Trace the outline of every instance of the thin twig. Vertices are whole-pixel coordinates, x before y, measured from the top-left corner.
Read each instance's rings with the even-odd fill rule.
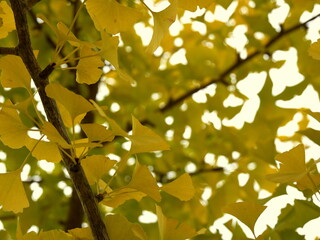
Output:
[[[203,89],[212,84],[217,83],[221,83],[225,85],[230,85],[225,80],[226,76],[227,76],[234,71],[255,57],[266,52],[268,48],[269,48],[285,36],[302,27],[306,27],[308,23],[314,20],[320,16],[320,14],[317,15],[302,23],[299,23],[285,30],[284,29],[277,34],[268,41],[265,45],[263,51],[258,49],[253,52],[244,59],[240,59],[238,58],[236,62],[232,65],[226,69],[217,77],[212,79],[205,83],[203,83],[199,86],[189,90],[176,99],[170,99],[167,104],[160,108],[159,109],[160,112],[163,113],[183,102],[186,99],[190,97],[195,93]]]
[[[0,55],[18,55],[17,50],[15,47],[0,47]]]

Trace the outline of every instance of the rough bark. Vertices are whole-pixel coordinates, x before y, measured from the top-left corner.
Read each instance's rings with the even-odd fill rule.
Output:
[[[47,116],[48,121],[52,123],[64,139],[70,144],[70,140],[65,127],[63,123],[55,101],[46,95],[45,88],[49,82],[48,79],[48,75],[51,71],[43,72],[38,63],[32,49],[29,31],[28,27],[27,16],[26,16],[28,8],[24,0],[11,0],[11,6],[14,14],[17,32],[19,41],[18,45],[15,49],[15,53],[21,57],[35,84],[37,88]],[[75,189],[78,195],[92,231],[93,236],[95,240],[109,240],[105,225],[100,214],[97,203],[80,163],[75,162],[62,152],[61,154],[63,162],[72,180]]]

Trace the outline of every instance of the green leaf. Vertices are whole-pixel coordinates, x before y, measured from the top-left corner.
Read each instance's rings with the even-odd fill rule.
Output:
[[[281,210],[281,213],[278,219],[278,223],[275,227],[275,230],[280,231],[288,230],[292,229],[296,229],[300,227],[303,227],[307,222],[311,220],[319,217],[320,211],[318,207],[312,202],[305,201],[301,200],[295,200],[293,206],[288,204],[285,208]]]

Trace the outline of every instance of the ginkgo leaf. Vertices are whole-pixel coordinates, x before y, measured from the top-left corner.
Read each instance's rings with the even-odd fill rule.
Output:
[[[7,55],[0,58],[0,69],[2,70],[0,78],[2,86],[8,88],[15,88],[22,87],[30,90],[31,78],[27,70],[20,57],[12,55]],[[12,71],[12,67],[14,67],[15,71]]]
[[[26,145],[29,139],[28,132],[28,128],[22,123],[18,113],[15,109],[7,107],[3,107],[0,112],[0,138],[3,143],[8,146],[12,148],[17,149],[22,147]],[[5,105],[12,106],[13,106],[12,102],[7,101]]]
[[[148,239],[146,234],[140,225],[133,223],[129,222],[124,216],[117,214],[113,215],[108,215],[105,217],[105,221],[108,234],[111,240],[146,240]]]
[[[118,136],[129,137],[128,133],[123,130],[116,122],[116,121],[106,115],[102,109],[95,101],[91,100],[90,101],[94,106],[100,115],[107,120],[112,130],[116,136]]]
[[[135,81],[125,72],[125,71],[120,68],[118,61],[118,50],[119,40],[118,36],[111,36],[110,34],[103,32],[101,32],[102,41],[100,43],[102,44],[97,44],[97,46],[101,49],[100,53],[101,57],[111,63],[116,70],[120,78],[127,81],[131,83]]]
[[[46,135],[48,139],[64,148],[71,148],[71,145],[67,143],[65,139],[61,136],[55,127],[49,122],[45,122],[42,127],[41,129],[42,133]]]
[[[157,151],[164,150],[168,150],[171,148],[170,147],[166,141],[164,140],[150,129],[142,125],[136,118],[132,116],[132,135],[128,136],[132,143],[130,151],[132,154],[144,152]]]
[[[204,229],[197,231],[192,227],[189,225],[185,223],[181,223],[177,220],[168,218],[164,215],[160,206],[156,206],[156,211],[158,219],[158,222],[160,237],[161,240],[180,240],[191,239],[191,238],[201,234],[205,233],[206,230]]]
[[[4,173],[0,174],[0,206],[1,204],[3,206],[3,210],[8,211],[13,211],[14,213],[18,213],[23,211],[23,208],[25,208],[29,207],[29,203],[21,179],[20,180],[21,169],[7,173]]]
[[[101,49],[100,54],[102,58],[108,61],[112,64],[115,69],[119,68],[118,57],[118,53],[119,37],[117,36],[113,36],[105,32],[101,32],[101,37],[102,39],[99,45],[96,46],[99,47]]]
[[[8,232],[4,230],[0,230],[0,239],[3,240],[12,240],[12,239]]]
[[[73,119],[72,118],[69,112],[64,105],[63,105],[59,102],[57,102],[57,105],[62,118],[63,122],[66,127],[71,128],[76,125],[80,123],[86,115],[86,113],[80,114]]]
[[[80,59],[76,68],[77,68],[76,76],[76,80],[78,83],[93,84],[97,82],[100,78],[102,71],[101,67],[105,65],[104,64],[101,59],[97,52],[93,51],[89,47],[83,46],[80,51]]]
[[[151,173],[147,166],[141,165],[140,165],[138,161],[137,161],[131,181],[126,187],[128,188],[132,188],[140,191],[146,194],[155,200],[159,202],[161,200],[161,196],[159,191],[160,189],[157,184],[157,182]]]
[[[0,4],[0,39],[7,37],[9,32],[15,30],[15,25],[14,16],[12,10],[6,1],[1,1]]]
[[[299,145],[289,151],[282,153],[277,155],[276,158],[280,163],[280,168],[278,173],[274,174],[267,175],[268,180],[276,180],[277,182],[286,183],[294,182],[300,180],[303,176],[307,174],[306,170],[305,159],[305,153],[304,148],[302,144],[299,144]]]
[[[54,99],[62,104],[66,109],[69,113],[71,117],[73,120],[78,116],[81,114],[87,113],[88,112],[94,110],[94,108],[85,98],[80,95],[76,94],[57,83],[49,83],[51,84],[47,85],[45,90],[48,96],[49,97]]]
[[[257,220],[262,213],[266,208],[266,206],[264,206],[257,204],[246,202],[237,202],[239,203],[235,203],[228,205],[224,208],[224,212],[230,214],[238,219],[243,223],[249,227],[253,234],[254,232],[254,227]]]
[[[309,48],[308,52],[311,57],[317,60],[320,60],[320,39],[318,39],[317,42],[312,43],[310,47]]]
[[[124,188],[116,189],[105,194],[104,199],[100,202],[103,204],[110,207],[115,208],[116,208],[124,203],[128,200],[134,199],[138,201],[140,201],[144,196],[145,198],[146,194],[136,189],[126,187],[122,187]]]
[[[102,147],[102,144],[93,142],[90,142],[88,138],[80,138],[82,139],[77,139],[73,141],[72,142],[72,146],[75,151],[75,155],[78,157],[79,157],[84,153],[90,151],[90,150],[98,147]]]
[[[304,190],[309,189],[315,192],[317,184],[320,184],[320,179],[319,175],[311,174],[310,169],[307,168],[305,161],[305,154],[304,145],[300,144],[292,149],[286,152],[280,154],[275,157],[280,163],[280,168],[278,173],[267,175],[266,177],[268,180],[280,183],[293,183],[295,182],[299,190]]]
[[[56,32],[58,35],[61,41],[68,41],[72,46],[77,47],[85,46],[90,47],[94,47],[94,43],[93,45],[92,43],[79,40],[70,30],[64,23],[60,22],[57,24],[57,28]]]
[[[206,8],[213,3],[213,1],[203,0],[189,0],[187,1],[178,1],[178,7],[192,12],[196,11],[198,6],[201,8]],[[172,1],[173,0],[169,1],[172,2]]]
[[[141,15],[141,14],[138,10],[128,7],[122,5],[115,0],[87,0],[86,5],[88,12],[94,23],[97,30],[102,31],[104,30],[112,34],[116,34],[120,32],[125,31],[129,29],[137,22]]]
[[[115,135],[114,135],[113,131],[106,129],[106,127],[96,123],[90,123],[86,124],[82,124],[80,125],[82,129],[85,133],[87,137],[88,137],[90,141],[95,141],[104,142],[111,141],[113,140]]]
[[[38,234],[33,231],[25,233],[24,235],[21,229],[20,220],[18,217],[17,223],[16,238],[16,240],[39,240],[39,238]]]
[[[49,230],[51,231],[41,232],[39,234],[39,240],[73,240],[73,238],[70,234],[63,232],[65,231],[59,230]]]
[[[86,228],[77,228],[68,230],[68,234],[69,232],[75,239],[80,240],[92,240],[94,239],[92,235],[91,229],[88,227],[84,227]]]
[[[175,22],[177,12],[178,2],[179,1],[175,0],[171,2],[171,3],[167,8],[159,12],[155,12],[151,11],[152,15],[153,15],[154,25],[154,29],[153,33],[152,38],[147,49],[147,51],[151,53],[155,51],[159,46],[163,38],[168,31],[169,28],[172,23]]]
[[[91,184],[97,183],[102,176],[108,173],[108,171],[118,162],[102,155],[92,155],[94,156],[89,156],[82,160],[81,163],[87,177],[89,184],[93,185]]]
[[[45,160],[49,162],[56,163],[60,162],[61,161],[61,157],[59,149],[56,143],[54,142],[39,141],[34,139],[30,139],[26,145],[26,147],[31,151],[32,156],[39,160]],[[37,146],[34,148],[35,144]]]
[[[315,119],[319,122],[320,122],[320,112],[314,112],[309,109],[304,109],[303,111],[314,118]]]
[[[183,201],[187,201],[194,197],[195,191],[194,187],[192,183],[192,180],[189,174],[185,173],[178,178],[171,182],[161,187],[161,191],[162,190],[178,198]]]

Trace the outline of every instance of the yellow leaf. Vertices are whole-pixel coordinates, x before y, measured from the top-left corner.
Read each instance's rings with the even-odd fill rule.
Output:
[[[299,144],[299,145],[289,151],[282,153],[277,155],[276,158],[280,163],[280,168],[278,173],[274,174],[266,175],[269,180],[281,183],[290,183],[298,181],[304,176],[307,174],[307,171],[305,163],[305,152],[304,148],[302,144]]]
[[[30,139],[26,146],[30,151],[33,149],[32,154],[32,156],[39,160],[45,160],[49,162],[56,163],[60,162],[61,158],[60,152],[58,147],[56,143],[55,142],[51,142],[41,141],[38,143],[38,140],[32,139]],[[34,147],[37,143],[37,145],[34,149]]]
[[[16,239],[17,240],[39,240],[39,238],[38,234],[33,231],[23,234],[21,229],[20,220],[18,217],[17,222]]]
[[[86,5],[88,12],[94,23],[97,30],[102,31],[104,30],[112,34],[116,34],[120,32],[125,31],[129,29],[137,22],[141,15],[140,12],[135,9],[128,7],[122,5],[115,0],[87,0]]]
[[[108,172],[114,165],[118,161],[112,160],[109,159],[109,158],[102,155],[92,155],[94,156],[89,156],[82,160],[81,163],[87,177],[89,184],[91,185],[98,182],[100,178],[104,175],[108,173]]]
[[[9,101],[6,103],[9,107],[7,107],[3,106],[3,107],[0,111],[0,138],[3,143],[8,146],[12,148],[17,149],[22,147],[26,145],[29,140],[30,139],[28,135],[28,129],[21,121],[18,113],[15,109],[9,108],[10,106],[15,106],[10,102]]]
[[[90,141],[94,141],[105,142],[112,141],[114,138],[114,132],[107,129],[103,126],[99,124],[94,123],[90,123],[88,124],[82,124],[80,125],[82,129],[85,133],[87,137],[88,137]]]
[[[100,106],[92,100],[89,101],[94,105],[94,106],[98,112],[102,117],[106,119],[115,135],[118,136],[129,137],[129,136],[116,122],[116,121],[106,115]]]
[[[62,118],[63,122],[66,127],[71,128],[77,124],[79,124],[83,119],[86,115],[86,113],[81,114],[77,116],[73,119],[72,119],[70,114],[66,108],[61,103],[57,102],[57,105]]]
[[[90,47],[94,47],[94,43],[93,45],[92,43],[79,40],[69,29],[64,23],[60,22],[57,25],[57,29],[54,29],[58,35],[60,41],[68,41],[72,46],[77,47],[85,46]]]
[[[198,6],[201,8],[205,8],[213,4],[213,1],[203,0],[190,0],[186,1],[179,1],[178,3],[178,7],[192,12],[196,11]],[[172,2],[172,1],[173,0],[169,1]]]
[[[179,221],[172,219],[167,218],[163,213],[161,208],[158,206],[156,206],[156,210],[158,218],[158,222],[160,237],[161,240],[183,240],[191,238],[204,233],[203,229],[197,232],[194,228],[189,225],[185,223],[179,223]]]
[[[320,60],[320,39],[318,39],[318,41],[311,44],[311,46],[309,48],[308,52],[311,57],[317,60]]]
[[[46,92],[49,97],[54,99],[62,104],[66,109],[69,113],[73,121],[78,115],[84,114],[95,109],[93,107],[83,96],[76,94],[57,83],[52,83],[47,86],[46,87]]]
[[[177,0],[174,0],[167,8],[159,12],[155,12],[151,11],[154,21],[154,29],[153,33],[152,38],[147,49],[147,51],[151,53],[155,51],[157,49],[166,33],[167,33],[170,26],[173,22],[175,22],[177,12],[178,2]]]
[[[20,57],[12,55],[7,55],[5,56],[0,58],[0,69],[2,70],[0,79],[1,81],[2,86],[8,88],[15,88],[22,87],[27,89],[30,90],[30,88],[31,78]],[[14,72],[12,69],[14,66]]]
[[[72,146],[74,150],[75,149],[76,156],[79,157],[84,153],[90,151],[90,150],[98,147],[102,147],[102,144],[99,143],[89,142],[88,138],[84,138],[80,139],[76,139],[76,140],[72,142]]]
[[[132,142],[131,148],[130,152],[133,154],[137,153],[155,151],[165,150],[169,150],[171,148],[170,147],[166,141],[164,140],[150,129],[142,125],[136,118],[132,116],[132,135],[128,136],[128,137]]]
[[[162,190],[178,198],[183,201],[187,201],[194,197],[195,191],[194,187],[192,183],[192,180],[189,174],[185,173],[175,180],[161,187],[161,191]]]
[[[9,6],[6,1],[1,1],[0,4],[0,39],[7,37],[8,33],[14,30],[15,30],[15,25],[14,16],[12,10]]]
[[[101,60],[100,55],[96,52],[90,49],[89,47],[83,46],[80,51],[80,59],[76,68],[77,68],[76,76],[76,80],[78,83],[93,84],[97,82],[99,80],[102,73],[102,69],[99,68],[105,65],[104,64]]]
[[[304,111],[304,112],[311,116],[319,122],[320,122],[320,112],[314,112],[309,109],[306,109],[302,111]]]
[[[40,232],[39,236],[39,240],[73,240],[73,239],[70,234],[66,233],[61,230],[50,230],[52,231]]]
[[[178,4],[179,8],[193,12],[197,10],[198,5],[197,0],[190,0],[186,1],[179,1]]]
[[[80,240],[93,240],[93,238],[91,230],[89,227],[85,227],[87,228],[77,228],[69,230],[68,231],[75,239]]]
[[[261,214],[266,208],[266,206],[264,206],[257,204],[246,202],[237,202],[239,203],[234,203],[229,205],[224,208],[224,212],[230,214],[238,219],[243,223],[249,227],[253,234],[254,232],[254,227],[257,220]]]
[[[157,184],[157,182],[153,176],[148,168],[148,167],[139,164],[137,160],[134,172],[132,178],[131,182],[125,187],[130,188],[132,188],[140,191],[146,194],[155,200],[159,202],[161,200],[161,196],[159,191],[160,189]]]
[[[45,122],[42,127],[41,129],[42,133],[46,135],[48,139],[55,143],[56,143],[62,147],[63,148],[71,148],[71,145],[67,143],[65,139],[61,136],[55,127],[49,122]]]
[[[3,210],[8,211],[13,211],[14,213],[18,213],[23,211],[23,208],[25,208],[29,207],[29,203],[24,189],[23,184],[20,178],[21,169],[12,172],[0,174],[0,205],[4,206],[3,207]]]
[[[109,234],[110,240],[147,240],[147,237],[141,226],[137,224],[129,222],[124,216],[117,214],[115,215],[108,215],[105,217],[105,221],[108,234]]]
[[[118,59],[118,53],[119,37],[117,36],[112,36],[109,34],[105,32],[101,32],[102,41],[100,46],[98,46],[101,50],[101,52],[100,53],[102,58],[107,60],[108,61],[112,64],[115,69],[119,68]]]
[[[123,187],[110,192],[105,195],[103,200],[100,202],[103,204],[110,207],[115,208],[116,208],[126,202],[127,200],[134,199],[138,201],[140,201],[144,196],[145,198],[146,194],[133,188]]]
[[[100,54],[103,59],[105,59],[110,62],[117,71],[118,75],[121,79],[125,80],[131,83],[135,81],[125,72],[125,71],[120,68],[118,61],[118,48],[119,40],[118,36],[111,36],[110,34],[103,32],[101,32],[102,39],[101,44],[102,42],[101,46],[97,45],[101,50]]]

